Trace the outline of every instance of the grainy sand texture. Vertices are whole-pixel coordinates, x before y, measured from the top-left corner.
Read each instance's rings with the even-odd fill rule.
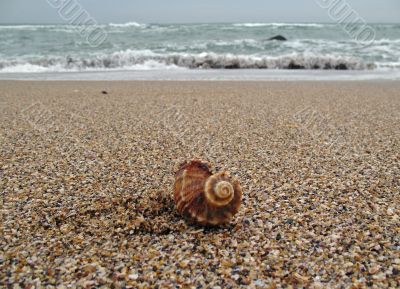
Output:
[[[290,288],[395,288],[400,285],[400,82],[199,82],[25,82],[0,81],[0,191],[1,195],[0,282],[2,288],[70,288]],[[188,225],[175,211],[171,193],[175,170],[180,163],[197,156],[211,163],[215,171],[228,170],[240,180],[244,194],[240,211],[229,225],[217,228]]]

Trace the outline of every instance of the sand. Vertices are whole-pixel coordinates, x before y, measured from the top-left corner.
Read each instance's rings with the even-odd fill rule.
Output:
[[[28,82],[0,81],[0,190],[1,196],[0,287],[27,288],[31,285],[53,288],[83,287],[144,288],[334,288],[395,287],[400,285],[400,82],[90,82]],[[227,170],[240,180],[244,193],[241,210],[229,225],[217,228],[188,225],[175,211],[172,196],[174,173],[180,162],[198,157],[211,163],[215,171]]]

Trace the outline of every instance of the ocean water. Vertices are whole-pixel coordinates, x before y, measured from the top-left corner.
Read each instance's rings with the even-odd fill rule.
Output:
[[[357,41],[347,34],[339,24],[322,24],[248,23],[206,24],[143,24],[133,22],[121,24],[108,24],[99,26],[107,35],[106,40],[94,48],[78,31],[79,27],[71,25],[0,25],[0,78],[44,78],[48,79],[79,78],[77,74],[88,78],[155,79],[174,78],[174,75],[183,78],[216,78],[225,76],[230,79],[263,78],[293,76],[321,77],[348,78],[398,78],[400,73],[400,24],[370,24],[377,35],[372,44]],[[276,35],[283,35],[288,41],[272,41],[267,39]]]

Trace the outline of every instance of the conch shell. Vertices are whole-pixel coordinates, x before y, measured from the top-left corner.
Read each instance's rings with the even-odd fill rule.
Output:
[[[174,191],[174,198],[177,210],[182,215],[198,224],[205,225],[217,225],[229,223],[233,217],[238,212],[242,198],[242,189],[237,179],[233,177],[227,172],[221,172],[212,174],[206,162],[196,159],[181,165],[175,176]]]

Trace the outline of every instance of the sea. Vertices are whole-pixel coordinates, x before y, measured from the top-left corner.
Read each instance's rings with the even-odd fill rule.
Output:
[[[129,22],[97,25],[96,28],[104,34],[104,39],[95,43],[91,41],[81,26],[60,24],[56,25],[0,25],[0,79],[97,80],[127,80],[131,79],[164,80],[358,80],[381,79],[400,79],[400,24],[368,24],[374,32],[374,39],[366,41],[357,39],[357,35],[346,32],[342,24],[330,23],[236,23],[166,24],[146,24]],[[269,40],[278,35],[285,37],[287,41]]]

